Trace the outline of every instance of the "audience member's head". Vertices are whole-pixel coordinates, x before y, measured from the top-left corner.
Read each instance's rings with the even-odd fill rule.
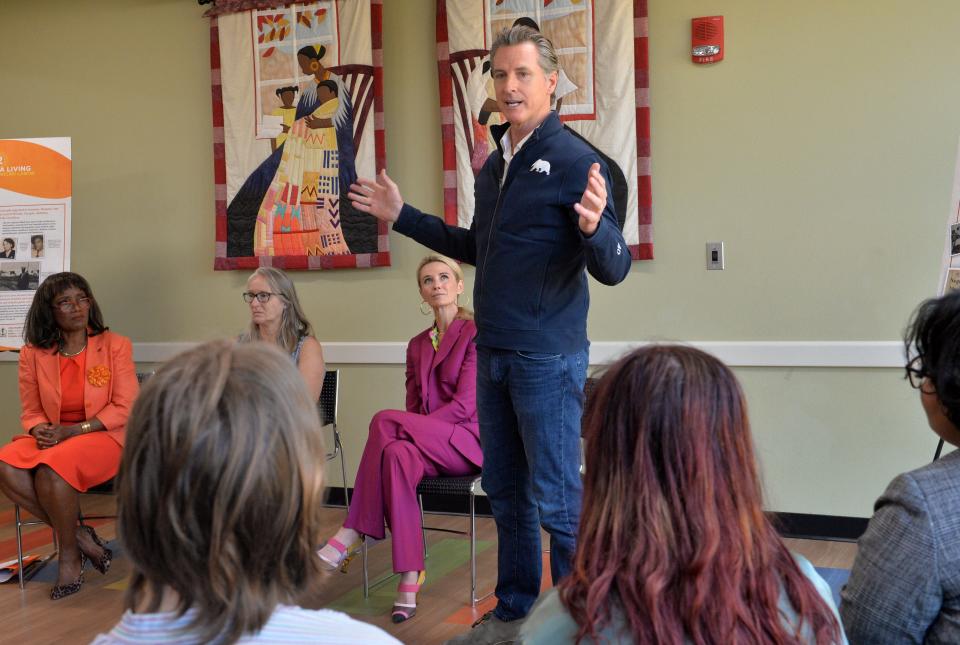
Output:
[[[918,307],[905,334],[905,342],[907,358],[906,375],[912,385],[920,390],[922,403],[932,429],[941,437],[952,444],[960,446],[960,355],[960,292],[955,292],[939,298],[927,300]]]
[[[679,643],[796,643],[800,624],[813,635],[812,642],[835,643],[840,630],[833,614],[803,573],[763,513],[762,497],[743,392],[730,369],[714,357],[691,347],[661,345],[639,348],[610,367],[600,381],[586,411],[584,499],[574,571],[560,583],[560,597],[579,627],[579,636],[596,635],[609,624],[615,609],[637,642]],[[799,618],[794,625],[785,622],[778,606],[782,591]]]
[[[316,407],[290,358],[266,343],[238,344],[218,340],[175,357],[144,384],[128,423],[119,487],[119,533],[134,566],[126,604],[139,612],[195,610],[191,631],[205,643],[219,638],[231,643],[242,634],[259,631],[277,604],[294,604],[318,572],[315,551],[319,538],[324,452]]]
[[[247,289],[242,296],[250,307],[251,319],[249,330],[243,337],[244,341],[267,339],[272,340],[275,333],[275,342],[289,352],[293,352],[302,336],[312,335],[313,331],[299,300],[294,283],[288,275],[280,269],[272,267],[258,267],[247,280]]]
[[[430,254],[423,257],[419,263],[416,272],[418,287],[421,292],[421,296],[426,299],[424,292],[425,286],[423,282],[426,274],[430,268],[444,267],[452,276],[462,291],[465,278],[462,268],[456,261],[449,257],[438,254]],[[473,320],[474,316],[472,311],[465,306],[459,305],[459,296],[457,299],[458,309],[457,318],[469,320]]]
[[[518,21],[512,27],[501,30],[495,37],[489,53],[489,58],[492,64],[495,62],[496,53],[500,48],[521,45],[525,43],[531,43],[536,47],[538,55],[538,61],[543,72],[547,76],[557,73],[559,69],[559,58],[551,41],[538,30]]]
[[[36,291],[25,320],[23,335],[27,343],[36,347],[48,349],[57,345],[61,338],[61,330],[74,323],[72,319],[78,315],[84,315],[85,319],[79,323],[88,328],[90,335],[97,335],[106,330],[101,310],[86,279],[79,274],[71,272],[60,272],[49,276],[41,283]]]

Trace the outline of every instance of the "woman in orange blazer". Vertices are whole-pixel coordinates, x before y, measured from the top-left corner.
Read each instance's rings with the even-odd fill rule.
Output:
[[[89,559],[97,570],[105,574],[113,556],[90,526],[78,525],[79,507],[78,494],[117,475],[126,421],[138,388],[130,340],[109,331],[87,281],[78,274],[66,272],[49,276],[36,291],[24,329],[26,344],[21,350],[19,364],[22,434],[0,450],[0,488],[10,499],[52,527],[57,533],[59,549],[59,575],[50,596],[55,600],[80,590],[84,560]]]

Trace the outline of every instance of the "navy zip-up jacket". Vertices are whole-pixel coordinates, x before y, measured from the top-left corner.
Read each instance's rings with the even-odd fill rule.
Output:
[[[476,179],[474,220],[469,229],[449,225],[405,203],[393,229],[434,250],[477,267],[474,292],[478,345],[491,348],[546,353],[570,353],[588,348],[586,325],[589,302],[588,283],[584,268],[602,284],[613,285],[622,281],[630,270],[631,256],[616,222],[608,170],[594,150],[564,127],[555,112],[551,112],[512,158],[501,186],[504,163],[499,142],[508,126],[492,128],[499,149],[490,155]],[[573,205],[579,202],[585,189],[590,165],[599,162],[608,190],[607,204],[595,233],[588,238],[581,233]]]

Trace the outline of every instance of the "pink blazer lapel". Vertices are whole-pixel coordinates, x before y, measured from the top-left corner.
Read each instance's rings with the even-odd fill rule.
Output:
[[[433,378],[434,373],[442,364],[456,345],[464,324],[463,320],[454,320],[448,328],[441,341],[439,348],[435,352],[428,335],[422,345],[421,370],[421,400],[425,402],[425,406],[428,413],[440,404],[436,399],[441,396],[441,389],[438,381]]]
[[[428,334],[424,334],[421,338],[418,355],[417,354],[420,390],[420,399],[425,408],[429,404],[430,396],[430,373],[435,352]]]
[[[434,354],[431,369],[441,364],[449,354],[456,342],[464,323],[464,320],[453,320],[449,326],[442,340],[438,350]]]

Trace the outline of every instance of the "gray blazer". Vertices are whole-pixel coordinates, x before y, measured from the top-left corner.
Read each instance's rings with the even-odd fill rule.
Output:
[[[875,504],[874,514],[866,531],[859,541],[859,550],[848,582],[841,592],[840,614],[851,644],[922,643],[960,643],[960,451],[956,451],[933,463],[895,478]]]

